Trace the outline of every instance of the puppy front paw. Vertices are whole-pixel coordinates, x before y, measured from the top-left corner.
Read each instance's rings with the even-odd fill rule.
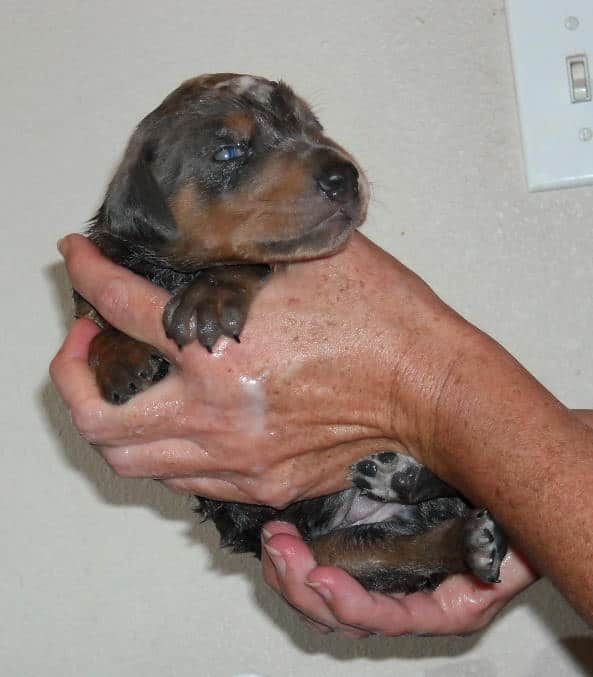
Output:
[[[214,286],[210,282],[206,276],[200,278],[189,286],[177,292],[169,301],[164,311],[163,322],[167,336],[175,341],[180,348],[197,339],[210,353],[217,340],[223,335],[229,336],[238,340],[247,315],[248,305],[240,291],[222,285]]]
[[[413,458],[405,454],[391,451],[384,451],[369,456],[353,466],[351,470],[351,478],[354,485],[378,500],[408,504],[416,504],[428,499],[456,495],[455,490],[441,480],[428,469]]]
[[[197,339],[210,353],[219,338],[224,335],[233,338],[238,341],[246,319],[252,299],[270,271],[269,266],[246,265],[244,266],[224,266],[201,271],[198,276],[192,283],[176,292],[166,306],[163,317],[163,323],[167,336],[175,341],[180,348]]]
[[[103,397],[113,404],[123,404],[136,394],[142,392],[161,379],[168,373],[169,363],[154,347],[136,340],[112,329],[108,329],[98,334],[93,340],[89,349],[89,365],[94,369],[97,383]]]
[[[495,583],[500,582],[500,568],[507,551],[507,540],[505,535],[486,509],[477,509],[472,511],[465,524],[464,539],[466,554],[466,562],[473,574],[483,582],[488,583]]]

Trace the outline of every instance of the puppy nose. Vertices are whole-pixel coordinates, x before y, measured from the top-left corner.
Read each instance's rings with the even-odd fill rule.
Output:
[[[347,201],[352,199],[358,195],[358,178],[359,174],[354,165],[348,162],[339,162],[326,166],[316,178],[317,183],[322,192],[326,194],[331,200],[338,201]]]

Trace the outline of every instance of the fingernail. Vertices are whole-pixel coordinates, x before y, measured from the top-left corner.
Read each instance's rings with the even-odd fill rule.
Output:
[[[270,557],[275,568],[278,573],[281,577],[284,577],[286,573],[286,563],[283,558],[280,552],[272,547],[264,543],[264,548]]]
[[[323,584],[319,582],[315,582],[305,581],[305,584],[310,587],[323,597],[327,601],[331,601],[332,597],[331,591]]]
[[[264,528],[263,527],[261,533],[264,543],[268,541],[272,536],[272,535],[269,531]]]

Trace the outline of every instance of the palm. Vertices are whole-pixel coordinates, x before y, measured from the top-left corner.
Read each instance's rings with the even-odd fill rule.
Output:
[[[485,586],[469,575],[450,576],[435,592],[406,595],[390,595],[368,592],[354,579],[336,567],[317,567],[311,552],[292,525],[276,522],[266,526],[268,537],[264,551],[263,568],[265,580],[321,631],[340,630],[349,636],[357,638],[373,634],[396,636],[404,634],[428,634],[435,635],[468,634],[485,626],[509,600],[535,580],[535,574],[517,551],[511,550],[505,560],[501,574],[501,584]],[[277,565],[279,556],[284,564]]]

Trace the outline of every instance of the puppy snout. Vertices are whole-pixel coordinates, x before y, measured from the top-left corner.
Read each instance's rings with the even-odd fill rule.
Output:
[[[330,199],[337,202],[347,202],[357,198],[359,189],[358,182],[359,173],[352,163],[343,161],[344,162],[333,163],[325,167],[316,177],[317,184],[321,191]]]

